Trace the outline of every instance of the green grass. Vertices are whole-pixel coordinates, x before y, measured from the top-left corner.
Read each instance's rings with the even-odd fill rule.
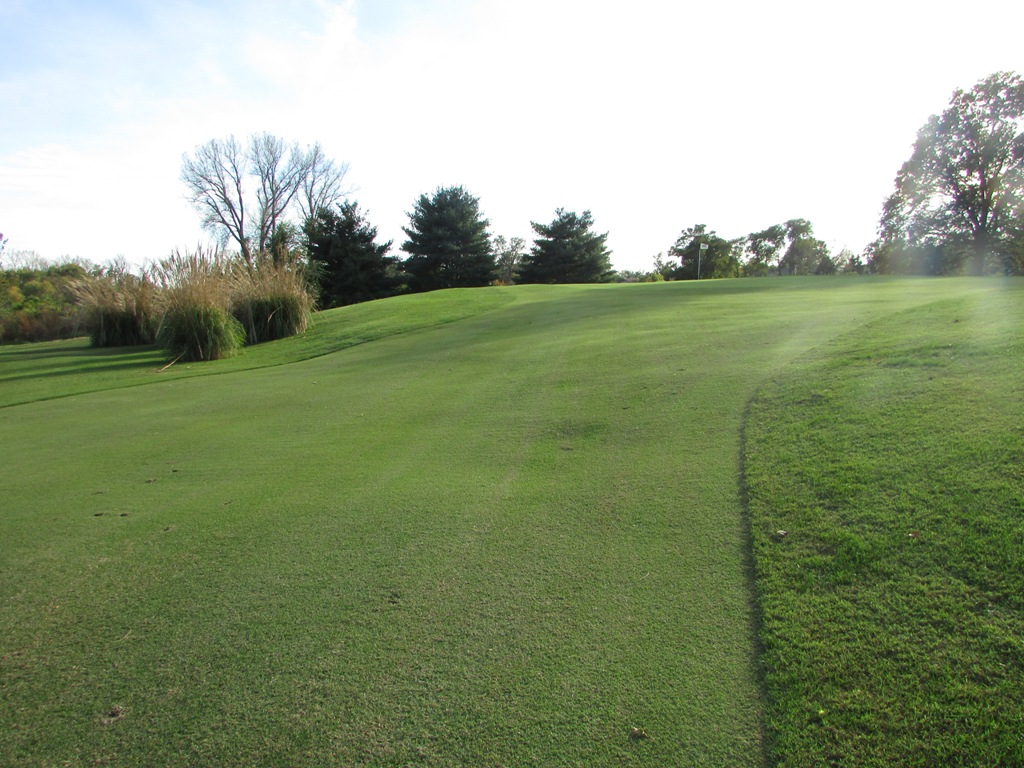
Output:
[[[87,355],[79,348],[36,359],[33,346],[1,350],[0,425],[5,447],[0,558],[0,763],[7,765],[107,765],[756,766],[765,763],[763,697],[750,570],[749,534],[739,476],[743,412],[759,385],[807,352],[852,329],[918,306],[1002,294],[1003,281],[789,279],[615,286],[484,289],[394,299],[328,312],[307,335],[248,349],[239,358],[156,373],[157,358]],[[634,726],[651,738],[630,740]]]
[[[1017,290],[939,302],[881,319],[810,353],[765,387],[752,402],[746,433],[746,465],[761,611],[772,762],[787,766],[845,766],[1024,765],[1024,366],[1024,292]]]
[[[0,345],[0,407],[115,388],[288,364],[412,330],[449,323],[497,308],[512,300],[507,292],[454,290],[400,297],[318,313],[310,330],[300,336],[243,349],[233,358],[193,364],[169,363],[165,352],[156,347],[115,349],[91,349],[86,338],[26,345]]]

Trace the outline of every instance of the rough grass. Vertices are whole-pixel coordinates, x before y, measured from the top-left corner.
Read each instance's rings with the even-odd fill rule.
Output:
[[[1024,290],[935,303],[875,322],[803,358],[763,389],[752,404],[746,434],[746,465],[763,629],[772,764],[791,766],[997,766],[1024,765],[1024,393]]]
[[[337,335],[306,336],[254,347],[236,360],[185,369],[184,378],[159,378],[139,359],[122,368],[122,383],[158,383],[81,394],[116,358],[85,357],[101,371],[23,362],[22,373],[36,374],[39,401],[0,409],[5,445],[4,515],[0,519],[0,762],[10,765],[68,764],[319,765],[757,766],[763,764],[762,709],[747,538],[738,475],[743,407],[764,379],[807,351],[852,328],[892,313],[958,295],[995,293],[1001,284],[978,281],[735,280],[694,284],[486,289],[378,302],[328,313]]]

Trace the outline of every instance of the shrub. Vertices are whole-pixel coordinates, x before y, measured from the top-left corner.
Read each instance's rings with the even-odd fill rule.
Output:
[[[73,282],[87,275],[86,265],[75,262],[49,263],[30,253],[18,260],[27,263],[12,269],[0,270],[0,343],[13,342],[31,342],[72,337],[79,334],[78,310],[72,288]]]
[[[245,335],[241,325],[228,311],[221,307],[196,305],[184,305],[168,309],[158,330],[157,341],[175,360],[194,361],[207,361],[233,356],[244,345]]]
[[[164,312],[157,334],[157,340],[174,360],[203,361],[233,356],[244,343],[245,335],[241,325],[229,311],[231,295],[231,267],[229,261],[217,252],[199,247],[193,254],[176,251],[152,268],[153,280],[161,290]]]
[[[92,346],[97,347],[110,347],[153,344],[155,340],[159,321],[158,295],[156,287],[148,275],[136,276],[129,271],[126,264],[119,262],[108,267],[102,276],[79,280],[74,285],[74,290],[81,308]]]
[[[36,342],[73,337],[79,334],[79,328],[73,317],[52,308],[35,308],[31,310],[11,310],[0,308],[0,343],[17,342]]]
[[[314,302],[309,290],[301,264],[296,257],[273,259],[260,257],[252,268],[238,261],[233,268],[231,308],[233,316],[242,324],[247,344],[254,344],[283,338],[304,332],[310,323]]]

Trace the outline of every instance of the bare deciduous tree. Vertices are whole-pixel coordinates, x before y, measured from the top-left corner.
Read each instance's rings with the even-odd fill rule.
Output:
[[[189,200],[201,215],[203,227],[220,235],[223,241],[233,239],[238,243],[243,257],[247,262],[251,262],[252,256],[247,234],[243,189],[248,167],[247,157],[233,135],[224,140],[214,139],[196,148],[194,157],[183,156],[181,178],[189,192]]]
[[[252,266],[256,257],[267,249],[276,230],[286,219],[290,207],[297,204],[302,218],[339,200],[348,191],[341,187],[348,165],[335,163],[326,157],[319,143],[303,150],[296,142],[289,146],[280,138],[264,133],[250,137],[248,148],[243,148],[233,135],[223,139],[213,139],[197,148],[192,156],[183,155],[181,178],[187,187],[189,200],[201,215],[204,228],[219,235],[223,243],[233,239],[238,245],[243,259]],[[254,209],[247,209],[247,201],[254,195]]]
[[[300,214],[304,221],[315,215],[320,208],[328,208],[351,192],[353,188],[344,186],[344,179],[349,169],[348,164],[344,163],[337,164],[325,155],[320,144],[316,143],[309,151],[309,168],[302,185],[298,199]]]
[[[53,264],[37,252],[33,250],[16,249],[5,253],[0,247],[0,268],[10,270],[44,271]]]
[[[250,142],[250,157],[251,169],[256,178],[257,218],[255,232],[258,252],[265,251],[272,234],[301,187],[310,167],[310,153],[303,151],[296,142],[290,147],[286,147],[284,141],[268,133],[264,133],[253,137]]]

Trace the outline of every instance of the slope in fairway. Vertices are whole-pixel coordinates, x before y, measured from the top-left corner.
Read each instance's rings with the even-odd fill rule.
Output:
[[[467,289],[453,289],[448,291],[394,297],[385,301],[349,306],[316,314],[312,327],[303,335],[246,348],[236,357],[201,363],[172,363],[157,346],[118,348],[92,348],[85,338],[34,344],[0,346],[0,407],[71,395],[215,374],[229,373],[297,362],[413,330],[447,324],[495,309],[513,300],[507,290],[474,291]]]
[[[5,764],[374,765],[760,765],[764,759],[746,540],[738,482],[739,428],[745,404],[765,376],[814,345],[884,314],[968,292],[998,290],[984,281],[820,281],[795,279],[658,285],[512,289],[512,303],[455,323],[407,333],[291,365],[100,392],[0,409],[5,455],[0,561],[0,761]],[[630,739],[630,728],[642,728],[651,738]]]

